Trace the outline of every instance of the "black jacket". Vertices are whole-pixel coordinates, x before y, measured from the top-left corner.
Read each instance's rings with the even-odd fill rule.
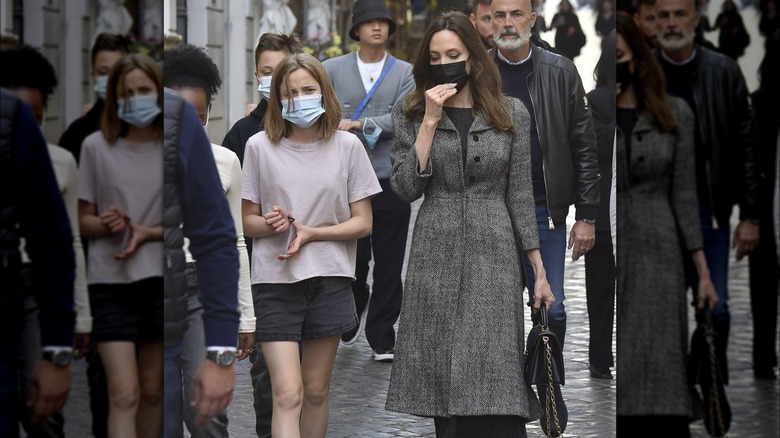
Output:
[[[597,139],[599,171],[600,175],[600,193],[599,220],[596,224],[596,230],[608,232],[611,230],[610,221],[610,200],[612,184],[612,170],[613,152],[616,130],[616,104],[614,91],[611,91],[606,84],[593,90],[586,95],[591,105],[594,128]]]
[[[754,121],[754,115],[748,101],[749,93],[738,63],[726,56],[697,45],[696,68],[690,79],[695,105],[695,112],[699,133],[707,155],[709,201],[713,208],[713,216],[719,224],[728,225],[734,204],[740,204],[740,219],[758,219],[763,197],[760,190],[762,176],[758,160],[758,136]],[[661,63],[661,51],[655,50],[656,57]]]
[[[579,75],[574,63],[562,56],[554,54],[531,43],[533,71],[528,77],[528,88],[533,103],[538,135],[542,150],[548,210],[554,223],[565,221],[571,204],[576,206],[575,219],[592,218],[597,220],[600,202],[598,162],[596,140],[591,113]],[[493,49],[491,54],[498,63],[497,52]],[[513,79],[502,77],[502,81]],[[608,217],[601,219],[609,221]]]
[[[73,154],[77,162],[79,162],[81,148],[83,141],[87,136],[100,129],[101,118],[104,106],[104,101],[99,98],[89,111],[83,116],[72,122],[63,133],[59,140],[58,145],[64,148]]]
[[[264,129],[264,123],[263,125],[264,116],[268,106],[267,102],[264,98],[253,110],[250,114],[236,122],[223,139],[222,145],[236,153],[240,161],[243,166],[243,161],[246,142],[250,137]]]

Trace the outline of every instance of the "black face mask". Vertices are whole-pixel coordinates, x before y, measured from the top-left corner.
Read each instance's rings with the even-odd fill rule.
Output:
[[[628,86],[633,83],[634,79],[634,74],[630,72],[629,65],[631,61],[625,61],[623,62],[616,63],[616,82],[620,87],[621,92],[625,91]]]
[[[466,70],[466,60],[447,64],[442,64],[430,65],[431,71],[431,78],[437,85],[449,83],[455,83],[457,92],[459,92],[467,82],[469,78],[469,75]]]

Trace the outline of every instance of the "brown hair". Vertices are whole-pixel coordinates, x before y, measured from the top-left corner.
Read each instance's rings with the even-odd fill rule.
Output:
[[[661,130],[667,132],[676,131],[677,123],[669,105],[664,74],[658,62],[649,49],[643,35],[630,15],[622,11],[617,13],[617,33],[622,36],[632,51],[635,64],[635,80],[633,84],[637,98],[638,110],[646,114],[650,121]]]
[[[119,51],[128,54],[136,52],[137,48],[137,45],[135,40],[131,34],[123,35],[124,34],[104,33],[106,32],[98,34],[91,49],[91,62],[93,66],[98,53],[102,51]]]
[[[281,89],[282,82],[287,80],[290,74],[300,69],[307,71],[319,83],[321,90],[323,107],[326,111],[313,126],[318,126],[318,136],[323,139],[331,138],[338,127],[341,117],[341,107],[328,75],[325,69],[317,58],[309,54],[302,53],[288,56],[278,64],[272,79],[270,97],[268,101],[268,106],[265,118],[265,130],[270,140],[274,143],[280,142],[281,138],[291,135],[292,123],[282,118]],[[287,101],[292,105],[292,97]],[[288,95],[291,95],[288,84]]]
[[[262,53],[266,51],[280,51],[290,55],[301,53],[303,47],[301,41],[296,33],[287,34],[271,33],[269,32],[262,35],[259,40],[255,50],[255,66],[256,66]]]
[[[139,53],[134,53],[125,56],[112,67],[108,77],[105,105],[102,115],[101,126],[101,131],[108,142],[113,143],[120,137],[125,135],[128,130],[128,124],[118,118],[118,99],[124,97],[124,85],[123,80],[126,74],[135,69],[140,69],[157,85],[158,107],[163,110],[163,100],[162,71],[158,64],[150,57]],[[163,118],[161,113],[152,124],[155,130],[155,138],[163,138]]]
[[[510,132],[514,130],[510,114],[504,100],[500,74],[494,61],[487,53],[474,26],[464,13],[457,11],[447,11],[432,20],[417,48],[412,71],[417,88],[407,96],[407,118],[411,120],[420,119],[425,113],[425,91],[436,85],[430,75],[430,41],[435,33],[445,30],[449,30],[457,34],[468,51],[471,68],[469,83],[474,112],[479,114],[499,130]]]

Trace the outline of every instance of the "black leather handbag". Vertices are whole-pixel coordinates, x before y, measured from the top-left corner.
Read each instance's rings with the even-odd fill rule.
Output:
[[[568,412],[559,388],[565,384],[565,376],[561,345],[556,336],[549,328],[547,310],[543,304],[540,309],[541,315],[539,324],[535,325],[529,332],[526,344],[525,361],[525,377],[528,385],[537,385],[538,394],[542,408],[541,426],[546,436],[551,437],[561,436],[566,427],[568,418]]]
[[[705,308],[700,315],[698,324],[692,335],[691,342],[691,349],[688,373],[691,385],[699,385],[703,402],[703,413],[705,427],[711,437],[723,437],[729,430],[732,414],[724,389],[726,381],[723,371],[724,367],[720,362],[715,349],[715,344],[718,334],[714,329],[709,308]]]

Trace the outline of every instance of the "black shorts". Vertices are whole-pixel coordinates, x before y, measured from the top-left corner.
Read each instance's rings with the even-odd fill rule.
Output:
[[[103,284],[92,284],[88,286],[91,310],[93,319],[92,338],[95,342],[118,341],[126,341],[141,342],[163,338],[163,288],[164,284],[163,277],[151,277],[131,283]]]
[[[290,284],[252,284],[256,321],[256,339],[261,342],[270,341],[300,341],[310,339],[319,339],[339,335],[355,327],[358,323],[354,298],[351,287],[352,279],[345,277],[317,277]]]

